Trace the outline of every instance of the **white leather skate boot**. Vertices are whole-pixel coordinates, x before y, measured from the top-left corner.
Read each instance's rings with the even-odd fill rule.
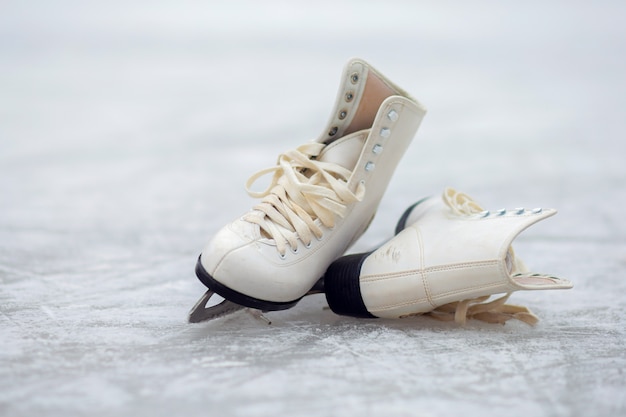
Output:
[[[355,59],[347,63],[330,121],[319,138],[280,155],[276,166],[254,174],[247,184],[249,195],[263,199],[254,208],[220,230],[203,250],[196,266],[196,275],[208,288],[233,303],[262,310],[279,310],[289,308],[299,301],[319,279],[332,261],[343,254],[348,247],[363,234],[372,219],[395,168],[415,134],[425,113],[424,107],[364,61]],[[251,192],[249,188],[261,175],[273,174],[271,185],[264,192]]]
[[[466,195],[449,188],[444,191],[443,198],[427,198],[410,207],[401,218],[397,228],[397,235],[373,252],[345,256],[332,263],[324,277],[326,297],[331,309],[339,314],[361,317],[399,318],[436,311],[441,314],[450,313],[459,323],[472,316],[489,321],[502,322],[510,318],[519,318],[532,324],[536,320],[526,309],[503,304],[512,291],[523,290],[569,289],[573,286],[569,281],[549,275],[529,272],[523,262],[516,257],[510,244],[527,227],[557,213],[554,209],[522,209],[486,211]],[[491,294],[506,294],[502,298],[491,303],[482,304]]]

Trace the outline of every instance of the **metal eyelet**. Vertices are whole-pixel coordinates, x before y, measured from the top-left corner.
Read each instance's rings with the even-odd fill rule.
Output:
[[[351,102],[352,101],[354,97],[354,93],[352,91],[348,91],[345,95],[345,99],[347,102]]]
[[[388,138],[390,136],[391,132],[392,131],[388,128],[382,128],[379,133],[381,137],[386,138]]]
[[[376,155],[380,154],[383,150],[383,146],[379,144],[375,144],[372,149],[372,153],[376,154]]]
[[[338,118],[341,120],[345,119],[346,115],[347,117],[347,111],[345,110],[341,110],[338,116]]]
[[[338,126],[337,128],[336,126],[332,128],[328,133],[329,136],[333,136],[337,133],[338,129]]]
[[[355,72],[351,74],[350,79],[352,83],[352,84],[356,84],[358,82],[359,78],[359,74]]]
[[[399,117],[398,113],[394,110],[393,109],[388,112],[387,117],[392,121],[396,121]]]
[[[375,166],[374,162],[370,161],[368,161],[365,166],[365,171],[370,172],[368,171],[372,171],[375,167]]]

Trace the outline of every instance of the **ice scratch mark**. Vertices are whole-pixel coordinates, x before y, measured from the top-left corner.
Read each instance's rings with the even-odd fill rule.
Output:
[[[53,320],[58,322],[59,321],[57,316],[55,315],[51,309],[45,306],[40,306],[40,308],[42,311],[44,313]]]
[[[206,368],[219,368],[238,367],[247,366],[249,363],[242,361],[235,361],[221,360],[215,357],[206,356],[198,359],[193,359],[192,363],[201,367]]]

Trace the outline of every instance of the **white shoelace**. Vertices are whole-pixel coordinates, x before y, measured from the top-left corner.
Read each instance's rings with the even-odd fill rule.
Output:
[[[480,213],[484,211],[482,207],[468,195],[457,191],[450,187],[445,189],[442,197],[446,205],[452,210],[455,215],[466,216]]]
[[[512,294],[508,293],[500,297],[491,301],[487,302],[490,297],[489,295],[472,299],[455,302],[443,305],[425,314],[441,321],[454,321],[461,325],[465,323],[467,319],[475,319],[489,323],[495,323],[504,324],[511,319],[516,319],[524,322],[530,325],[536,324],[539,320],[527,307],[515,305],[506,304],[507,299]]]
[[[242,218],[247,222],[258,224],[265,235],[276,242],[277,249],[281,256],[285,255],[288,243],[292,251],[298,250],[298,238],[306,247],[310,246],[313,236],[320,240],[324,232],[315,221],[317,219],[328,228],[334,227],[336,215],[343,217],[346,213],[348,204],[361,200],[366,189],[361,183],[353,193],[346,184],[353,172],[337,164],[314,160],[326,145],[312,142],[280,155],[276,166],[262,170],[252,175],[246,183],[246,190],[251,197],[264,199]],[[259,178],[273,172],[271,183],[264,191],[254,192],[250,188]]]

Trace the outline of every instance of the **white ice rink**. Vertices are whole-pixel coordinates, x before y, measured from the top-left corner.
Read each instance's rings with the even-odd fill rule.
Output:
[[[618,1],[292,1],[4,1],[0,2],[0,416],[184,416],[360,416],[626,416],[626,3]],[[270,327],[244,312],[209,323],[188,325],[185,315],[206,288],[193,275],[197,254],[215,231],[254,204],[242,185],[253,172],[274,165],[277,155],[317,136],[330,113],[344,63],[353,55],[366,59],[427,106],[429,113],[391,182],[374,223],[353,251],[369,249],[392,235],[396,220],[408,205],[449,185],[473,196],[487,208],[555,207],[560,213],[523,233],[514,248],[531,269],[571,279],[576,287],[568,291],[514,293],[510,301],[530,307],[542,320],[534,328],[517,321],[501,326],[472,321],[463,327],[423,317],[398,321],[351,319],[326,311],[324,296],[309,297],[289,311],[269,313]]]

